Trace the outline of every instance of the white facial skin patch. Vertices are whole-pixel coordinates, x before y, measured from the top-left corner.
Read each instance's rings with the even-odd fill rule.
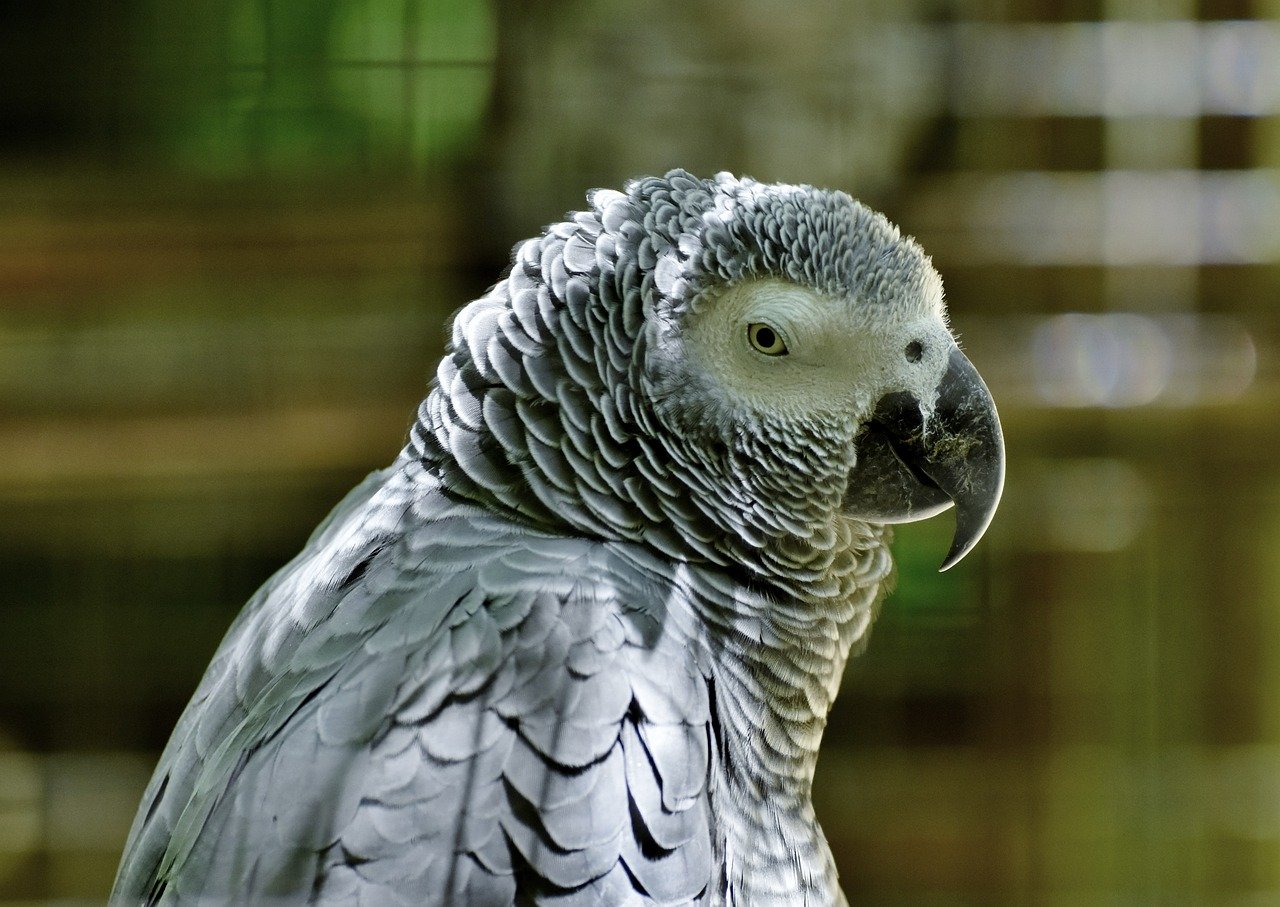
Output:
[[[858,305],[779,278],[739,282],[703,300],[684,325],[688,356],[707,372],[734,402],[761,413],[772,413],[792,418],[829,418],[838,413],[860,425],[883,394],[906,391],[920,401],[927,415],[931,409],[954,342],[941,306],[926,300],[919,310],[900,317],[889,307]],[[785,353],[772,355],[761,350],[760,336],[769,341],[771,332],[785,347]]]

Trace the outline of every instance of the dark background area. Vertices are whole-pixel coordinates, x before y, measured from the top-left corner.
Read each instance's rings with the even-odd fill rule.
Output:
[[[143,784],[176,718],[235,612],[354,482],[393,458],[443,347],[445,318],[499,276],[511,245],[583,202],[584,190],[674,166],[841,187],[887,213],[931,252],[945,280],[955,328],[1001,406],[1010,456],[1006,499],[985,541],[960,567],[938,576],[951,518],[902,528],[896,548],[901,577],[832,714],[815,794],[851,900],[871,904],[1119,903],[1262,904],[1280,900],[1280,292],[1280,2],[860,0],[795,5],[784,0],[485,2],[477,0],[45,0],[0,3],[0,901],[90,903],[104,899]]]

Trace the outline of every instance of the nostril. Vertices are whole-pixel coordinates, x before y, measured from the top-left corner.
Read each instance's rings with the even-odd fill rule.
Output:
[[[923,344],[917,340],[913,340],[905,347],[905,355],[908,360],[914,363],[921,360],[923,353]]]

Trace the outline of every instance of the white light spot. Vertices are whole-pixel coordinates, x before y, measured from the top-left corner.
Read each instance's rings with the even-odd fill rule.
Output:
[[[1036,388],[1040,398],[1051,405],[1122,407],[1148,404],[1156,400],[1168,385],[1172,372],[1172,347],[1167,337],[1155,322],[1145,317],[1131,314],[1095,315],[1069,314],[1046,320],[1035,332],[1032,341]]]

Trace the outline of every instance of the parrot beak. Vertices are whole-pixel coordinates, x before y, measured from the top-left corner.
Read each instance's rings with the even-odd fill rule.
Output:
[[[919,400],[905,392],[890,393],[880,400],[856,441],[857,461],[845,495],[844,513],[870,522],[891,523],[918,521],[936,515],[954,504],[956,511],[956,529],[951,548],[939,570],[944,571],[958,563],[982,537],[996,511],[1004,485],[1005,463],[1002,431],[993,400],[981,376],[956,346],[952,348],[933,411],[926,417]]]

